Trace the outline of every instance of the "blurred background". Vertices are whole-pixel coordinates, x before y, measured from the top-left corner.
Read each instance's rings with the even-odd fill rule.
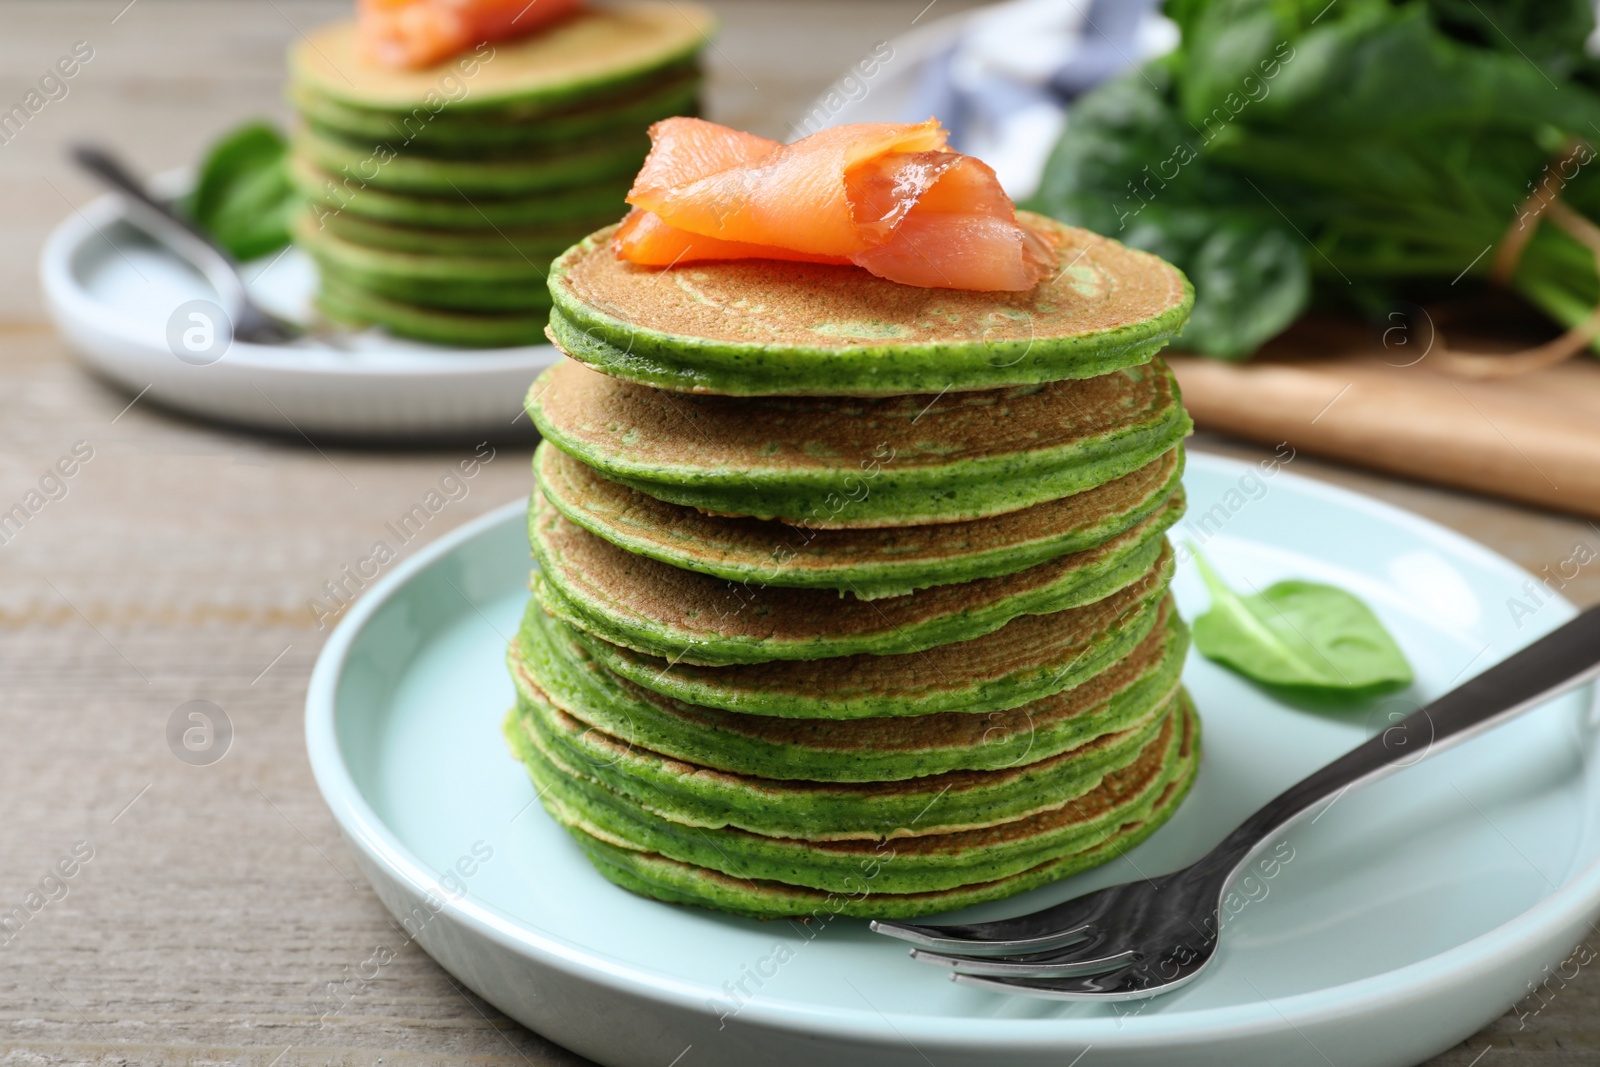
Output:
[[[339,840],[308,773],[301,739],[302,700],[326,628],[307,606],[403,514],[469,456],[483,465],[402,554],[528,491],[530,443],[357,447],[299,432],[242,432],[165,413],[80,368],[47,319],[37,277],[37,253],[51,230],[102,192],[66,160],[70,142],[95,139],[117,146],[145,174],[191,164],[222,131],[253,116],[287,124],[284,51],[304,31],[349,13],[348,0],[6,0],[0,5],[0,103],[20,99],[77,42],[88,42],[93,56],[0,150],[0,508],[24,498],[64,456],[78,459],[64,490],[0,546],[0,906],[19,901],[81,842],[92,856],[19,937],[0,938],[0,1063],[577,1063],[581,1061],[500,1017],[412,946],[331,1026],[318,1026],[317,1005],[327,985],[359,966],[391,927]],[[969,0],[709,0],[723,27],[705,57],[705,114],[718,122],[787,140],[838,76],[884,41],[926,51],[933,80],[917,76],[852,102],[845,119],[880,117],[871,107],[973,107],[955,104],[934,26],[980,7]],[[1560,593],[1582,605],[1600,601],[1600,500],[1519,503],[1298,452],[1292,471],[1355,488],[1444,522],[1537,573],[1562,574]],[[1514,1015],[1435,1062],[1465,1065],[1600,1063],[1600,981],[1588,972],[1531,1024]],[[178,708],[202,700],[227,723],[215,766],[196,766],[169,743]],[[1008,175],[1041,165],[1060,119],[1017,101]],[[1060,56],[1018,35],[983,54],[1014,59],[1017,86],[1047,80]],[[1275,448],[1204,429],[1193,447],[1259,460]],[[1124,47],[1140,55],[1172,44],[1133,25],[1146,5],[1125,5]],[[1007,152],[993,123],[969,115],[967,149],[984,156]],[[1345,396],[1336,380],[1311,399],[1315,424]],[[1492,424],[1472,431],[1521,455],[1523,442]],[[1131,57],[1116,48],[1091,62],[1118,67]],[[1117,4],[1092,4],[1102,19],[1120,18]],[[1537,481],[1538,465],[1509,477]]]

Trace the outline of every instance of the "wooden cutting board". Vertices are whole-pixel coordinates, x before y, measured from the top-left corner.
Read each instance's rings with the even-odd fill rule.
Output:
[[[1167,356],[1182,385],[1184,400],[1199,427],[1271,445],[1286,441],[1295,449],[1421,480],[1475,491],[1593,518],[1600,518],[1600,361],[1585,352],[1563,364],[1511,378],[1480,381],[1453,375],[1411,345],[1383,345],[1375,332],[1331,322],[1302,324],[1247,363],[1233,363],[1176,353]],[[1463,338],[1460,348],[1476,348]]]

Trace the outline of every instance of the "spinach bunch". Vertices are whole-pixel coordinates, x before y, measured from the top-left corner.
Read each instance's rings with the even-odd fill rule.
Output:
[[[1225,359],[1244,358],[1315,304],[1381,317],[1386,310],[1486,281],[1501,243],[1517,227],[1536,227],[1508,281],[1511,288],[1564,328],[1585,319],[1600,298],[1594,255],[1573,237],[1525,208],[1540,187],[1588,218],[1600,215],[1600,169],[1589,143],[1600,144],[1600,66],[1583,51],[1595,18],[1584,0],[1169,0],[1165,10],[1182,31],[1178,50],[1097,88],[1076,103],[1029,207],[1157,253],[1187,271],[1198,299],[1181,346]]]

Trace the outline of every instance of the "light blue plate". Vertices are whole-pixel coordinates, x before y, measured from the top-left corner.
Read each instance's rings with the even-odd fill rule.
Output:
[[[534,789],[498,734],[513,693],[502,658],[524,603],[529,562],[520,501],[454,532],[399,568],[352,609],[324,649],[308,692],[307,747],[319,786],[381,899],[441,964],[506,1013],[576,1051],[609,1065],[1047,1065],[1103,1065],[1412,1064],[1459,1041],[1526,995],[1530,979],[1562,959],[1600,908],[1600,781],[1591,693],[1575,694],[1341,800],[1290,834],[1271,875],[1239,889],[1215,964],[1190,986],[1163,998],[1115,1006],[1063,1004],[958,987],[852,919],[813,928],[742,919],[640,899],[606,882],[534,800]],[[1295,576],[1336,583],[1365,598],[1397,636],[1419,677],[1414,692],[1338,715],[1289,709],[1197,656],[1185,675],[1205,722],[1204,764],[1195,790],[1175,819],[1144,844],[1109,866],[972,914],[994,916],[1030,910],[1090,889],[1189,863],[1268,797],[1403,714],[1571,617],[1569,604],[1529,585],[1527,573],[1466,539],[1396,509],[1293,475],[1194,454],[1188,472],[1191,512],[1182,529],[1240,587]],[[1175,587],[1186,617],[1206,607],[1193,567],[1182,566]]]

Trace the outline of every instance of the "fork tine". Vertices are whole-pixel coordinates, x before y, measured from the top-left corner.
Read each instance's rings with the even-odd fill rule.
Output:
[[[920,949],[970,956],[1002,956],[1043,952],[1072,946],[1093,937],[1098,928],[1086,923],[1069,929],[1054,931],[1040,936],[1001,938],[964,936],[957,931],[979,930],[984,926],[1000,924],[984,924],[965,927],[939,927],[875,920],[869,925],[873,931],[910,942],[919,948],[912,950],[915,957]]]
[[[922,952],[913,948],[912,956],[922,962],[949,967],[955,975],[1031,978],[1074,977],[1101,974],[1127,967],[1141,959],[1140,954],[1132,949],[1107,955],[1080,955],[1065,959],[1050,957],[1032,960],[1020,960],[989,958],[962,958]]]
[[[1130,883],[1091,892],[1025,915],[979,923],[939,925],[878,921],[870,923],[873,931],[908,941],[921,947],[967,955],[1003,955],[1047,951],[1075,943],[1095,934],[1101,927],[1099,920],[1131,895],[1140,896],[1157,883]]]
[[[924,947],[910,949],[910,957],[920,962],[956,969],[959,962],[1001,958],[1013,963],[1068,963],[1108,955],[1111,951],[1107,945],[1107,938],[1098,931],[1085,929],[1081,931],[1085,936],[1067,945],[1041,949],[1003,953],[984,951],[972,952],[970,944],[959,951],[943,952]],[[991,943],[977,943],[981,948],[989,948]],[[1118,945],[1118,952],[1128,946]]]
[[[1118,1001],[1148,998],[1171,987],[1159,985],[1122,988],[1119,980],[1134,968],[1126,967],[1108,973],[1058,978],[1015,978],[980,976],[952,972],[951,981],[995,992],[1011,994],[1021,993],[1044,998],[1069,1001]]]

